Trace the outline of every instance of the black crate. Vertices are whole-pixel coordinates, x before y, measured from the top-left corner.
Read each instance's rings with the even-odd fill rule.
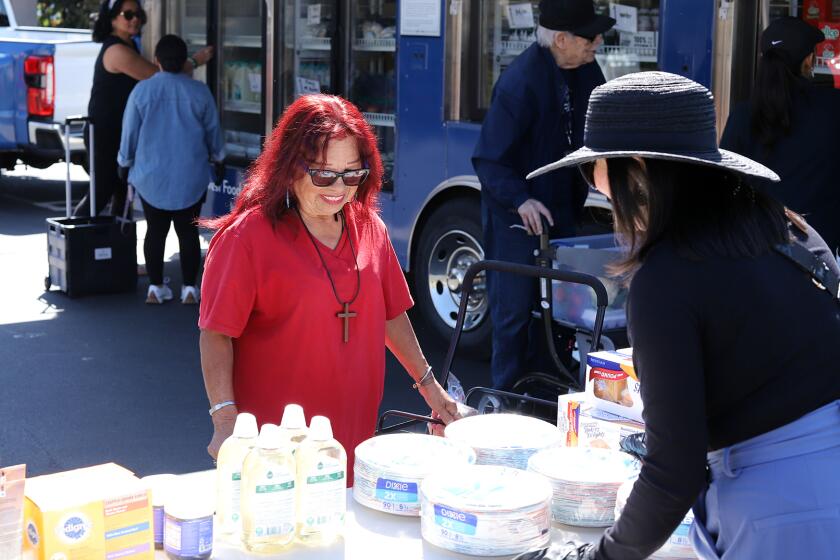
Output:
[[[136,246],[136,230],[134,222],[127,222],[123,226],[112,216],[101,217],[51,218],[46,219],[48,234],[49,284],[57,286],[71,297],[96,294],[131,292],[136,291],[137,279]]]

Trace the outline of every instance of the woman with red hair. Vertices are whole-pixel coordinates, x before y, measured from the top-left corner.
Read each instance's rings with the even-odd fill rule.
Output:
[[[405,310],[414,305],[384,224],[376,212],[383,170],[374,134],[356,107],[340,97],[325,95],[303,96],[288,107],[251,169],[232,212],[207,224],[218,229],[210,244],[203,278],[199,325],[202,368],[215,432],[207,451],[214,457],[231,432],[238,411],[254,413],[260,423],[277,423],[286,403],[300,403],[308,415],[324,415],[331,419],[336,437],[348,451],[348,464],[352,465],[355,446],[373,435],[384,383],[385,346],[397,357],[428,404],[447,423],[457,418],[456,404],[436,380],[420,348]]]

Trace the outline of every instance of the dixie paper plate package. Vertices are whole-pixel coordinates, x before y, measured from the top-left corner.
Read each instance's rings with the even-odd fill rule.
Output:
[[[24,521],[24,558],[35,560],[99,560],[106,559],[153,560],[154,553],[151,497],[144,484],[129,471],[113,463],[27,479],[25,490]]]
[[[605,351],[590,353],[587,358],[587,376],[586,391],[588,400],[597,409],[612,413],[631,420],[642,422],[642,411],[643,407],[640,391],[640,384],[633,365],[631,348],[612,351]]]

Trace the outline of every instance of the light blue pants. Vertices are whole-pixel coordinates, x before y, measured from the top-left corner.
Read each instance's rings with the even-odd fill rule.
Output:
[[[693,546],[700,558],[729,560],[790,558],[817,559],[840,558],[840,401],[834,401],[785,426],[724,449],[709,453],[708,458],[711,471],[711,483],[694,507],[695,521],[690,533]]]

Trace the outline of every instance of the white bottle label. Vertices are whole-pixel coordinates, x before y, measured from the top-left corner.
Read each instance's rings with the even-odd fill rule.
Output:
[[[299,520],[303,525],[305,530],[317,530],[332,523],[339,523],[343,522],[346,510],[346,473],[337,461],[333,462],[321,461],[307,475],[302,489],[303,495],[301,501],[301,515]]]
[[[273,536],[287,536],[293,533],[295,529],[295,497],[296,493],[294,475],[287,470],[274,468],[267,471],[258,481],[255,487],[251,489],[251,513],[253,522],[249,538],[261,538]]]
[[[226,514],[225,519],[222,520],[222,531],[226,533],[231,533],[238,532],[241,528],[240,496],[241,492],[241,472],[232,468],[226,468],[221,474],[222,483],[227,486],[225,494],[223,499],[225,500],[224,506]]]

